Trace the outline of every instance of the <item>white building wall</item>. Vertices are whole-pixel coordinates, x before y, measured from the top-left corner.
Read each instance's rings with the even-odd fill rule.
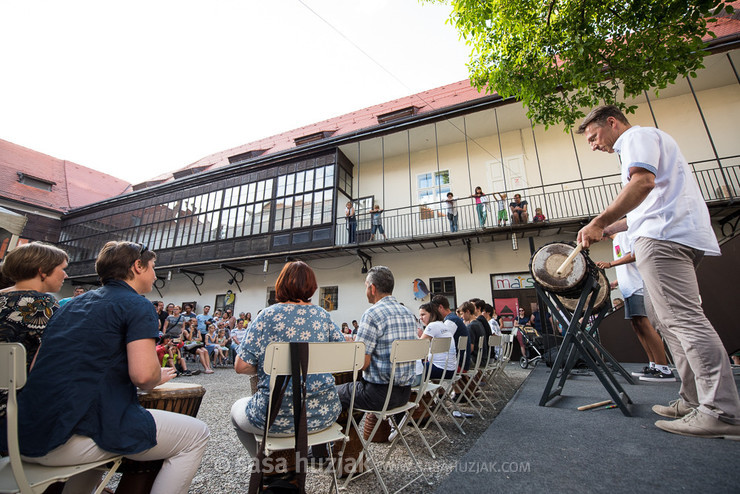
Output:
[[[424,300],[414,299],[412,288],[414,279],[419,278],[428,284],[430,278],[455,276],[458,302],[477,297],[490,303],[492,299],[490,280],[491,274],[518,273],[528,272],[530,253],[527,239],[519,241],[519,250],[513,251],[511,241],[473,244],[471,250],[474,273],[470,273],[467,249],[462,245],[402,253],[373,255],[373,265],[385,265],[391,269],[396,280],[395,297],[416,313],[419,305],[430,300],[428,295]],[[149,300],[161,300],[178,304],[188,301],[196,301],[199,314],[205,304],[214,306],[216,295],[232,290],[236,294],[235,313],[251,312],[253,316],[266,305],[268,288],[273,288],[282,265],[271,263],[268,273],[264,276],[258,266],[246,268],[241,294],[235,285],[227,285],[228,275],[225,271],[205,271],[204,283],[200,288],[203,295],[199,296],[191,282],[182,274],[173,273],[173,277],[162,290],[161,298],[155,289],[146,296]],[[339,324],[360,318],[362,314],[369,306],[365,293],[365,275],[361,273],[362,263],[356,258],[347,256],[330,259],[311,260],[307,262],[314,270],[319,286],[339,286],[338,309],[331,312],[332,319]],[[593,260],[611,260],[611,247],[607,241],[590,249]],[[553,241],[573,241],[570,236],[535,238],[535,248]],[[318,304],[320,295],[318,289],[311,301]]]

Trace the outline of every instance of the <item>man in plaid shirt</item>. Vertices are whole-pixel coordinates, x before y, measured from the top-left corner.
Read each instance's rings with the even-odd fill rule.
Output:
[[[377,266],[370,269],[365,282],[368,302],[373,304],[363,315],[357,332],[356,341],[364,342],[366,346],[365,362],[362,379],[356,383],[355,407],[373,410],[381,410],[384,404],[390,379],[391,367],[390,356],[393,341],[399,339],[416,339],[416,323],[413,313],[393,297],[394,277],[390,269],[384,266]],[[398,364],[394,380],[389,408],[400,406],[409,401],[410,389],[415,376],[415,368],[413,363]],[[338,386],[338,392],[343,408],[349,408],[352,382]]]

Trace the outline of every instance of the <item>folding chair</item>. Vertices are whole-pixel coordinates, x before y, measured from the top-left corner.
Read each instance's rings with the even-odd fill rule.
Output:
[[[454,389],[461,379],[461,374],[463,370],[462,366],[458,366],[452,378],[448,381],[440,381],[440,385],[446,388],[445,393],[439,401],[433,411],[433,414],[436,418],[440,413],[440,409],[444,410],[455,426],[456,426],[462,435],[467,435],[462,426],[467,419],[466,414],[461,411],[454,398]],[[462,336],[458,339],[457,356],[457,363],[465,362],[468,350],[468,337]],[[448,409],[448,404],[455,410]],[[430,425],[427,422],[425,429]],[[454,415],[457,411],[458,416]],[[457,420],[459,415],[460,421]]]
[[[387,419],[391,421],[391,425],[397,429],[396,439],[401,441],[420,474],[394,492],[400,492],[417,480],[423,478],[426,483],[431,485],[404,436],[403,429],[406,423],[411,422],[418,428],[413,421],[408,419],[410,413],[417,405],[415,401],[410,401],[403,405],[392,409],[388,408],[393,387],[389,385],[384,404],[381,410],[368,410],[359,408],[355,410],[368,414],[373,413],[378,419],[368,438],[364,440],[363,431],[354,416],[350,414],[350,421],[358,434],[363,447],[358,459],[344,483],[343,488],[347,486],[351,480],[358,478],[372,471],[375,475],[384,493],[388,494],[388,490],[369,447],[382,422]],[[393,340],[390,359],[391,365],[390,383],[393,384],[398,364],[414,362],[427,357],[430,349],[430,341],[425,339],[413,340]],[[357,469],[366,455],[372,467],[359,474],[356,474]],[[423,396],[425,380],[423,378],[419,394]],[[398,414],[404,414],[403,418],[397,422],[394,416]]]
[[[482,379],[494,394],[498,396],[498,400],[493,401],[484,394],[487,401],[495,408],[495,403],[501,401],[505,401],[504,391],[497,382],[498,374],[502,367],[502,360],[500,357],[498,360],[490,358],[489,359],[488,363],[484,366]],[[495,335],[495,334],[488,337],[489,357],[494,354],[495,348],[501,346],[502,346],[503,335]]]
[[[308,343],[309,349],[308,375],[325,373],[352,372],[352,383],[356,382],[358,374],[365,361],[365,344],[361,342],[334,342],[330,343]],[[270,417],[273,393],[281,391],[276,386],[277,376],[292,376],[290,349],[290,342],[269,343],[266,349],[263,369],[266,374],[270,376],[267,418]],[[327,444],[331,458],[333,443],[339,441],[343,444],[338,456],[337,464],[341,464],[342,455],[349,439],[350,425],[348,421],[344,432],[341,425],[336,423],[324,430],[308,434],[308,447]],[[265,441],[265,457],[276,451],[295,449],[295,440],[294,436],[273,437],[268,431],[267,437],[255,434],[258,442]],[[328,464],[332,474],[334,490],[338,493],[338,480],[334,462],[329,460]],[[354,385],[349,410],[350,417],[354,406]]]
[[[0,389],[8,391],[7,414],[7,433],[9,457],[0,458],[0,493],[20,493],[24,494],[41,493],[50,485],[55,482],[64,481],[77,474],[90,470],[104,467],[109,470],[95,492],[100,494],[104,489],[121,463],[122,456],[114,457],[89,463],[67,466],[58,466],[50,467],[22,461],[20,456],[17,423],[18,416],[17,393],[26,383],[26,349],[19,343],[0,343]],[[109,463],[114,463],[109,469],[105,465]]]
[[[510,377],[506,374],[505,369],[510,360],[516,338],[516,333],[518,329],[514,328],[511,334],[505,334],[501,335],[501,356],[499,365],[492,377],[497,383],[501,382],[501,388],[506,387],[509,391],[513,391],[515,387]]]
[[[437,383],[432,382],[431,373],[431,363],[427,369],[419,386],[412,387],[412,392],[416,393],[415,402],[418,408],[423,411],[422,417],[428,414],[429,418],[427,425],[431,422],[435,424],[442,437],[432,444],[429,444],[421,429],[418,421],[413,418],[413,414],[409,412],[409,419],[412,423],[413,429],[418,433],[421,440],[433,459],[437,459],[433,451],[433,447],[446,440],[453,443],[438,421],[428,403],[424,397],[429,397],[432,401],[436,398],[442,402],[444,394],[449,390],[452,377],[446,378],[446,371]],[[446,353],[445,370],[449,362],[449,350],[452,343],[452,337],[445,338],[433,338],[431,341],[430,356],[441,353]],[[394,448],[398,438],[396,437],[392,443],[386,458],[387,459]],[[449,386],[444,386],[446,382]],[[426,425],[423,430],[427,429]]]
[[[480,379],[476,379],[481,369],[482,359],[485,347],[485,336],[480,336],[478,343],[479,350],[477,353],[476,360],[470,367],[468,371],[461,372],[461,376],[467,376],[467,380],[460,394],[461,401],[466,399],[470,406],[472,406],[481,419],[484,419],[482,412],[484,408],[484,404],[476,394],[478,392],[483,393],[480,389]]]

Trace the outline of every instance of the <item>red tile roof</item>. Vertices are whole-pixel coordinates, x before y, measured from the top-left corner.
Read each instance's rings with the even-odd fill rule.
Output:
[[[61,160],[7,141],[0,139],[0,197],[13,201],[17,201],[44,208],[62,212],[96,202],[131,191],[131,184],[107,174],[65,160]],[[18,172],[46,181],[54,183],[51,191],[42,190],[19,182]]]

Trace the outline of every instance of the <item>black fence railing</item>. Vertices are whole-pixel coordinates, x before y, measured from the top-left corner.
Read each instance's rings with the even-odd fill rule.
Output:
[[[536,209],[540,208],[545,217],[544,226],[549,222],[595,216],[609,205],[622,189],[620,176],[616,174],[602,177],[527,188],[508,193],[507,199],[503,201],[492,195],[487,196],[488,201],[481,211],[473,198],[461,198],[457,200],[456,232],[471,232],[512,225],[512,215],[509,204],[514,201],[514,193],[521,194],[522,202],[527,201],[528,224],[534,222]],[[445,202],[383,210],[380,222],[387,239],[399,240],[420,238],[452,233],[452,225],[448,218]],[[703,197],[707,203],[739,198],[740,192],[740,155],[722,159],[723,168],[718,168],[716,160],[691,163],[692,168]],[[354,244],[370,242],[373,228],[371,211],[358,213]],[[337,219],[336,245],[350,244],[350,233],[344,216]],[[499,213],[504,208],[506,212],[507,221],[499,221]],[[374,241],[382,240],[384,236],[377,232],[374,237]]]

